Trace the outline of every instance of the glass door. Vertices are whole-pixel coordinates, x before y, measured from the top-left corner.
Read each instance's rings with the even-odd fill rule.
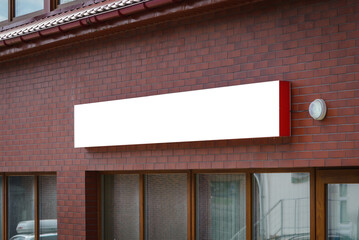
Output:
[[[354,240],[359,239],[359,171],[351,169],[349,170],[329,170],[318,171],[317,176],[317,239],[336,240]]]

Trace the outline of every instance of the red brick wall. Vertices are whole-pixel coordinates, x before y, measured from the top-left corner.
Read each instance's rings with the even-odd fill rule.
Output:
[[[271,1],[241,8],[234,8],[136,29],[40,52],[35,55],[14,59],[0,64],[0,172],[34,172],[57,171],[59,239],[84,239],[86,234],[86,217],[91,218],[85,207],[85,183],[93,181],[89,175],[86,180],[85,171],[174,169],[248,168],[359,166],[359,47],[359,2],[355,0],[315,0],[299,1]],[[285,80],[292,83],[292,136],[287,138],[204,142],[84,149],[73,149],[73,105],[77,104],[207,88],[266,81]],[[324,98],[329,109],[324,121],[313,121],[307,111],[308,106],[315,98]]]
[[[98,209],[99,207],[99,200],[98,196],[100,187],[100,177],[98,173],[96,172],[88,172],[86,173],[85,182],[85,190],[86,200],[85,198],[86,206],[86,238],[87,240],[98,239],[99,232],[98,231],[98,226],[100,218]]]

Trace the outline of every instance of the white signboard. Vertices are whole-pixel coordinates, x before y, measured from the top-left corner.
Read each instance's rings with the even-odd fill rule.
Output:
[[[192,91],[118,100],[86,104],[76,105],[74,110],[75,138],[75,148],[161,143],[182,142],[233,139],[275,137],[290,135],[290,91],[289,82],[273,81],[271,82],[257,83]]]

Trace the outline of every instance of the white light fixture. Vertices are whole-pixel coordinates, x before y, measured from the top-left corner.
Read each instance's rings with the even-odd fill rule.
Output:
[[[326,104],[324,100],[322,99],[316,99],[310,104],[309,109],[309,113],[312,118],[316,120],[322,120],[325,118],[327,110]]]

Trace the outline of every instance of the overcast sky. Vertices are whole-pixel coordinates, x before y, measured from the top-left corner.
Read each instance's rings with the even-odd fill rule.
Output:
[[[7,15],[4,15],[7,13],[3,13],[2,9],[1,11],[0,9],[0,21],[6,20],[7,19]]]
[[[6,20],[7,19],[8,9],[8,0],[0,0],[0,21]]]

